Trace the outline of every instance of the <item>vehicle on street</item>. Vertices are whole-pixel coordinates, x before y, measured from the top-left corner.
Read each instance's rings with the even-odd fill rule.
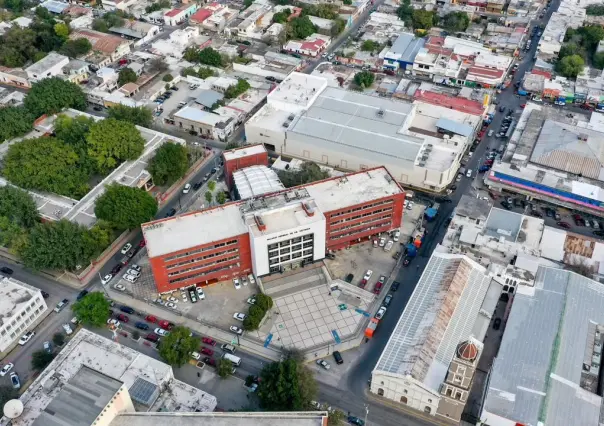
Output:
[[[379,320],[382,319],[385,314],[387,309],[385,306],[381,306],[375,315],[375,318]]]
[[[202,354],[209,355],[209,356],[213,355],[214,351],[208,348],[202,347],[200,350]]]
[[[128,251],[132,248],[132,244],[130,243],[126,243],[123,247],[120,252],[124,255],[128,253]]]
[[[571,225],[566,222],[565,222],[559,221],[561,222],[557,222],[557,225],[562,228],[566,229],[570,229],[571,227]]]
[[[191,355],[191,358],[196,360],[200,360],[201,356],[198,352],[191,352],[190,357]]]
[[[361,281],[361,286],[364,287],[367,283],[371,277],[373,273],[373,271],[371,270],[367,270],[362,280]]]
[[[129,321],[129,317],[127,315],[123,314],[118,314],[116,318],[125,323],[128,323]]]
[[[157,318],[155,316],[151,315],[147,315],[145,318],[145,320],[152,323],[156,323],[157,322]]]
[[[364,420],[354,416],[348,416],[347,420],[349,424],[351,424],[357,426],[364,426],[365,424]]]
[[[52,353],[52,345],[50,341],[45,341],[43,344],[43,350],[48,353]]]
[[[494,133],[494,130],[490,129],[492,130],[489,130],[487,135],[489,136],[487,137],[492,137]]]
[[[233,281],[235,289],[239,290],[240,288],[241,290],[241,285],[239,280],[238,278],[234,278]]]
[[[69,302],[68,299],[63,299],[62,301],[57,304],[54,310],[54,311],[58,313],[63,310],[68,303]]]
[[[73,331],[69,324],[63,324],[62,327],[65,332],[67,335],[71,335],[73,332]]]
[[[153,333],[149,333],[145,338],[147,340],[155,343],[159,341],[159,337],[158,335]]]
[[[15,364],[8,362],[10,363],[5,364],[0,371],[0,376],[4,377],[9,371],[13,369],[14,365]]]
[[[393,292],[397,291],[400,285],[401,284],[397,281],[394,281],[389,289]]]
[[[101,280],[102,285],[104,285],[108,283],[113,278],[113,274],[106,274]]]
[[[169,335],[169,331],[165,330],[161,328],[155,328],[154,331],[154,333],[160,336],[167,336]]]
[[[115,289],[119,291],[123,291],[122,292],[126,291],[126,287],[123,285],[118,283],[113,286],[114,288]]]
[[[18,343],[22,346],[24,345],[32,339],[35,334],[35,332],[33,331],[28,331],[21,337]]]
[[[188,194],[191,188],[191,184],[189,183],[187,183],[184,187],[182,191],[183,194]]]
[[[216,366],[216,362],[213,358],[207,357],[206,356],[203,360],[204,363],[211,366],[215,367]]]
[[[170,208],[166,214],[165,217],[173,217],[176,213],[176,209],[174,208]]]
[[[120,263],[118,263],[112,268],[111,273],[113,274],[117,274],[123,267],[124,266]]]
[[[13,372],[11,372],[10,377],[13,388],[18,389],[21,387],[20,379],[19,378],[17,374]]]
[[[199,181],[200,182],[196,182],[193,186],[193,190],[195,191],[199,189],[200,189],[203,184],[203,182]]]
[[[202,343],[207,344],[212,346],[216,346],[216,341],[208,337],[203,337],[202,339]]]
[[[326,361],[322,359],[318,359],[317,361],[316,359],[316,364],[327,370],[331,369],[330,368],[330,364],[326,362]]]
[[[496,318],[494,321],[493,325],[493,329],[495,330],[499,330],[501,325],[501,320],[500,318]]]
[[[472,176],[472,171],[471,169],[466,172],[466,177],[471,178]]]
[[[13,274],[13,270],[11,268],[5,267],[0,267],[0,272],[6,275],[11,275]]]
[[[149,330],[149,325],[143,322],[136,322],[135,325],[136,328],[143,330]]]
[[[335,360],[338,365],[343,364],[343,359],[339,351],[334,351],[333,354],[332,354]]]
[[[393,295],[392,293],[388,293],[383,302],[383,306],[388,307],[392,301]]]
[[[243,330],[241,328],[234,326],[230,326],[229,328],[231,332],[232,332],[238,335],[242,335],[243,334]]]
[[[135,313],[134,309],[125,305],[121,305],[123,306],[120,306],[120,311],[130,314],[134,314]]]
[[[253,296],[249,298],[248,297],[247,302],[248,304],[253,305],[256,303],[256,298]]]
[[[244,320],[246,317],[246,315],[242,313],[235,313],[234,315],[233,313],[233,318],[239,321],[244,321]]]
[[[78,301],[85,297],[88,293],[88,290],[82,290],[78,295],[76,299]]]
[[[170,322],[165,320],[161,320],[158,324],[162,329],[170,331],[174,326],[174,324]]]
[[[223,344],[222,346],[221,344],[221,349],[226,352],[233,354],[236,352],[236,347],[230,344]]]

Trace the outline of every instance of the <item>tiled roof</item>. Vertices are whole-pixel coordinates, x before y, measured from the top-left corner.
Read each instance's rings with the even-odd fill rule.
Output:
[[[69,37],[74,40],[80,38],[85,38],[89,40],[92,46],[92,51],[97,51],[109,55],[114,53],[122,43],[127,43],[127,41],[117,36],[107,34],[97,31],[85,29],[74,31]]]
[[[458,97],[454,97],[439,93],[423,90],[416,90],[414,97],[416,100],[453,109],[462,112],[475,115],[482,115],[484,112],[484,107],[480,102]]]

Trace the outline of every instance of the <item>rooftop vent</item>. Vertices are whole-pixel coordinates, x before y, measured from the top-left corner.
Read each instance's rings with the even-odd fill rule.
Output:
[[[382,109],[380,109],[377,111],[377,115],[381,117],[383,117],[385,113],[386,112]]]
[[[311,217],[315,215],[314,207],[310,206],[307,202],[303,202],[302,205],[303,208],[307,216]]]
[[[294,114],[290,114],[288,118],[289,121],[292,121],[294,118],[295,117]]]
[[[254,219],[258,228],[260,231],[264,231],[266,230],[266,226],[263,221],[263,220],[260,216],[256,215],[254,215]]]
[[[289,122],[284,122],[282,125],[283,127],[288,128],[289,126]]]

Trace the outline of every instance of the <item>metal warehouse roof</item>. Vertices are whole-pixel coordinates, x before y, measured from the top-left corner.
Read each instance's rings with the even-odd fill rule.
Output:
[[[465,137],[468,137],[473,134],[473,129],[469,126],[446,118],[442,117],[437,120],[436,125],[437,128],[445,130]]]
[[[275,171],[265,166],[259,165],[243,168],[233,173],[233,179],[239,195],[241,199],[246,199],[282,190],[284,187]]]

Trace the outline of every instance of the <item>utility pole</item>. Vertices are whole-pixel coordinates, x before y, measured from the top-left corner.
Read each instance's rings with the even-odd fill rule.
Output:
[[[369,410],[368,405],[365,405],[366,414],[365,415],[365,420],[364,418],[365,425],[367,425],[367,421]]]

